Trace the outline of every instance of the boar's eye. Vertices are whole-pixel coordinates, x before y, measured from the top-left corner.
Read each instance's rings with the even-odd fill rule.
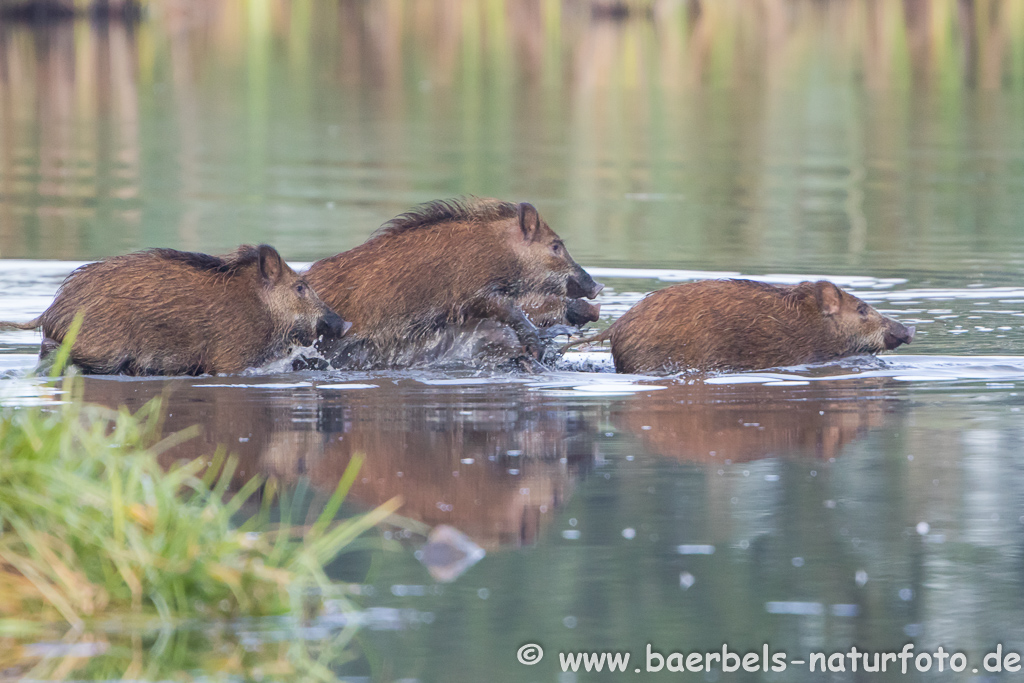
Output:
[[[867,317],[868,313],[868,306],[862,303],[858,307],[858,312],[861,317]]]
[[[295,288],[295,292],[300,296],[304,296],[306,293],[306,286],[302,283],[298,283]]]
[[[557,242],[552,243],[551,248],[552,252],[556,255],[561,255],[563,248],[562,242]]]

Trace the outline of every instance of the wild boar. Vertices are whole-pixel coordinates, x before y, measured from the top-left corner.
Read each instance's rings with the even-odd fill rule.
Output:
[[[747,280],[710,280],[676,285],[650,294],[629,310],[606,331],[584,342],[610,339],[616,371],[626,373],[671,373],[686,370],[750,370],[834,360],[851,355],[877,353],[911,343],[915,330],[881,314],[866,303],[827,281],[807,282],[785,287]],[[581,342],[565,345],[564,350]]]
[[[517,303],[535,326],[542,330],[555,327],[571,327],[578,328],[590,322],[596,322],[600,316],[600,304],[592,304],[584,298],[573,298],[551,295],[529,294],[518,299]]]
[[[61,344],[77,312],[84,311],[83,325],[71,349],[71,362],[90,373],[107,374],[154,375],[235,373],[283,357],[291,344],[310,345],[321,335],[333,338],[342,336],[348,325],[321,301],[313,289],[287,265],[272,246],[243,246],[226,258],[160,248],[115,257],[82,266],[69,275],[60,288],[53,303],[41,316],[27,323],[0,323],[2,327],[22,329],[43,328],[44,337],[40,354],[44,358]]]
[[[468,320],[492,320],[512,329],[520,349],[537,358],[543,349],[537,329],[517,302],[527,295],[595,298],[602,288],[572,259],[559,236],[552,231],[531,204],[472,198],[465,200],[434,201],[420,206],[385,223],[365,243],[349,251],[315,262],[306,273],[306,278],[329,306],[353,323],[352,330],[340,344],[324,350],[337,367],[404,367],[438,354],[438,344],[450,343]]]

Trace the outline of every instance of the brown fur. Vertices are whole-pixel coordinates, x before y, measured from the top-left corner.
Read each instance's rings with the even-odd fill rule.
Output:
[[[354,324],[341,348],[331,350],[341,366],[394,367],[411,364],[412,351],[435,339],[438,333],[474,318],[492,319],[510,326],[527,352],[538,356],[542,347],[536,329],[516,302],[527,294],[594,298],[601,288],[569,255],[561,241],[528,203],[515,204],[489,199],[430,202],[386,223],[364,243],[355,249],[315,262],[305,276],[326,303]]]
[[[244,246],[225,258],[159,248],[116,257],[79,267],[64,281],[53,303],[39,318],[24,324],[4,323],[0,325],[22,329],[43,328],[42,357],[60,345],[77,312],[84,311],[84,322],[71,351],[71,361],[88,372],[107,374],[123,373],[132,375],[232,373],[282,357],[291,343],[311,344],[319,334],[340,335],[344,330],[343,321],[320,300],[313,289],[284,262],[272,246]]]
[[[790,286],[778,286],[746,280],[710,280],[677,285],[652,293],[628,311],[606,331],[586,342],[610,339],[616,371],[629,373],[674,372],[685,370],[749,370],[835,360],[846,356],[890,350],[911,341],[914,330],[882,315],[861,300],[826,281],[806,282]]]

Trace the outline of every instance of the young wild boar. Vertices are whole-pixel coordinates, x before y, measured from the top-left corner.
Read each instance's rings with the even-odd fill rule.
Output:
[[[384,224],[362,246],[312,264],[305,277],[327,304],[353,323],[352,332],[335,347],[324,349],[337,367],[403,367],[438,355],[437,345],[459,335],[467,320],[492,320],[511,329],[524,352],[538,358],[543,350],[538,331],[518,303],[526,295],[595,298],[602,288],[571,257],[560,239],[528,203],[515,204],[491,199],[473,199],[429,202]]]
[[[625,373],[676,372],[684,370],[750,370],[834,360],[850,355],[881,352],[912,342],[914,329],[882,315],[861,300],[827,281],[807,282],[785,287],[746,280],[709,280],[677,285],[652,293],[629,310],[607,330],[586,342],[610,339],[616,370]]]
[[[579,328],[590,322],[596,322],[600,316],[600,304],[593,304],[581,297],[573,298],[550,295],[528,294],[516,300],[517,305],[523,310],[529,320],[542,331],[551,328]]]
[[[274,248],[244,246],[225,258],[166,249],[154,249],[111,258],[80,267],[65,279],[53,303],[40,317],[25,324],[0,323],[0,327],[27,329],[42,327],[44,335],[40,356],[46,356],[60,345],[78,311],[84,311],[83,324],[71,350],[71,361],[87,372],[105,374],[156,375],[234,373],[284,356],[290,344],[309,345],[319,336],[338,337],[345,333],[346,323],[323,303],[309,285],[286,264]]]

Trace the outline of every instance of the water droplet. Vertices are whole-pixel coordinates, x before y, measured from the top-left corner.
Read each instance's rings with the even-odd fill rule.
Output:
[[[924,521],[920,521],[916,526],[916,530],[919,535],[924,536],[928,534],[930,530],[930,525]]]
[[[634,539],[636,535],[636,531],[633,527],[628,527],[622,530],[622,536],[628,540]]]
[[[859,587],[863,587],[867,582],[869,577],[866,571],[862,569],[855,571],[855,581]]]
[[[899,590],[899,596],[901,600],[906,601],[910,601],[913,597],[913,593],[912,589],[908,588],[904,588]]]
[[[793,557],[791,561],[793,566],[798,568],[804,566],[804,558],[800,557]]]
[[[490,593],[487,588],[480,588],[477,592],[479,597],[484,600],[488,599]]]
[[[576,617],[572,616],[567,616],[563,619],[563,623],[566,627],[571,629],[576,627],[577,623]]]
[[[679,582],[681,587],[686,590],[693,586],[695,582],[695,577],[691,573],[687,572],[682,572],[679,576]]]

